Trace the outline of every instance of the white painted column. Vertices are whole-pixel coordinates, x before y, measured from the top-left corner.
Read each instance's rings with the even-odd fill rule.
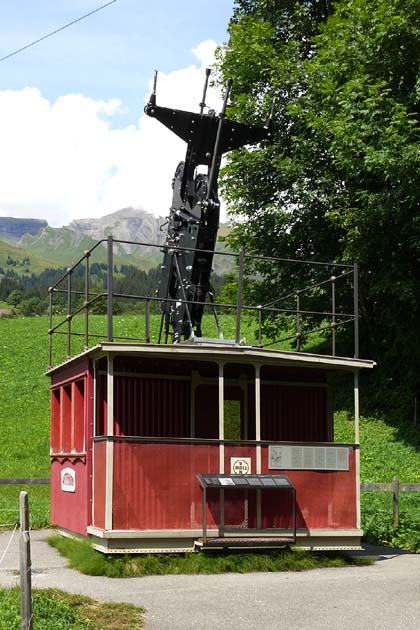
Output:
[[[357,520],[356,524],[357,528],[361,528],[360,489],[360,434],[359,387],[359,374],[358,370],[354,370],[354,417],[355,433],[354,440],[356,449],[355,454],[356,500],[356,508]]]
[[[255,367],[255,438],[257,442],[256,451],[256,473],[261,474],[261,445],[258,443],[261,439],[261,375],[260,377],[261,367],[258,363]],[[257,490],[257,529],[261,529],[262,520],[261,517],[261,491]]]
[[[106,473],[105,496],[105,530],[112,530],[113,524],[113,481],[114,443],[107,439],[106,446]],[[108,354],[107,375],[107,410],[106,435],[111,438],[114,434],[114,373],[113,356]]]

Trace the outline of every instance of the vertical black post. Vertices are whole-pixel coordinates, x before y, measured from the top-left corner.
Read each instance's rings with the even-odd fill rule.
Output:
[[[90,253],[86,252],[85,277],[85,284],[84,307],[85,322],[84,339],[84,347],[86,351],[89,346],[89,284],[90,268],[89,264],[90,258]]]
[[[107,273],[107,341],[112,343],[113,339],[113,238],[110,234],[107,241],[108,256],[107,265],[108,266]]]
[[[150,343],[150,300],[146,298],[145,307],[145,331],[146,343]]]
[[[217,175],[220,163],[220,157],[219,150],[222,136],[223,124],[228,100],[232,87],[233,83],[232,79],[228,79],[227,83],[227,87],[221,111],[219,115],[219,122],[215,142],[213,153],[212,162],[208,179],[206,200],[210,200],[210,196],[213,192],[214,183],[217,178]]]
[[[392,483],[393,497],[393,515],[394,527],[397,528],[399,527],[399,478],[395,476]]]
[[[258,343],[259,347],[262,347],[262,308],[261,304],[258,308]]]
[[[297,292],[296,295],[296,348],[299,353],[301,346],[301,328],[300,307],[300,299],[299,292]]]
[[[236,320],[236,333],[235,340],[236,344],[239,344],[240,340],[241,318],[243,286],[244,264],[244,251],[240,249],[239,256],[239,271],[238,284],[237,297]]]
[[[336,356],[336,303],[335,280],[336,280],[335,276],[331,276],[330,281],[331,279],[331,288],[332,310],[332,321],[331,325],[332,333],[332,356]]]
[[[202,489],[202,513],[203,535],[203,543],[206,544],[207,540],[207,515],[206,511],[207,507],[206,496],[206,486],[204,485]]]
[[[356,262],[354,265],[354,285],[353,289],[354,293],[354,354],[355,358],[359,358],[359,315],[358,292],[358,265]]]
[[[22,630],[32,630],[32,576],[30,539],[29,528],[29,517],[28,496],[27,492],[22,491],[20,494],[20,542],[19,546],[20,550],[20,579],[21,601],[21,626]]]
[[[67,295],[67,318],[66,316],[67,322],[67,358],[71,358],[71,328],[72,316],[71,312],[72,304],[72,270],[68,268]]]
[[[53,325],[53,288],[49,287],[49,319],[48,342],[48,367],[52,367],[52,339],[53,331],[52,333]]]

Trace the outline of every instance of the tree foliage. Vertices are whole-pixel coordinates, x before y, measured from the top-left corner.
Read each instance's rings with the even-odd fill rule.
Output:
[[[250,121],[260,120],[268,113],[272,97],[276,98],[272,142],[256,151],[241,150],[231,155],[223,174],[223,187],[235,228],[231,239],[234,245],[259,254],[360,263],[360,300],[362,319],[362,353],[380,362],[379,374],[396,392],[400,385],[409,396],[420,392],[419,360],[420,306],[419,120],[420,108],[420,16],[418,0],[281,0],[237,0],[230,28],[230,41],[220,54],[220,79],[234,78],[231,115]],[[293,289],[294,278],[287,274],[278,276],[283,292]]]

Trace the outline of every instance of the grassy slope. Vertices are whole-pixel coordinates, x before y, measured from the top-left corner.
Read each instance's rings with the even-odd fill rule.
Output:
[[[26,250],[30,252],[29,256],[42,256],[43,252],[48,251],[51,259],[55,262],[55,266],[66,266],[74,263],[89,249],[98,241],[87,236],[82,239],[77,245],[74,244],[71,231],[64,228],[54,228],[48,227],[43,232],[43,237],[26,235],[25,246]],[[114,250],[115,264],[131,264],[140,266],[144,270],[155,267],[160,263],[161,255],[158,249],[149,248],[141,253],[134,252],[131,254],[126,253],[119,244],[116,244]],[[107,262],[107,253],[106,244],[96,249],[91,262]]]
[[[30,261],[29,265],[12,267],[13,270],[18,274],[22,274],[27,272],[27,270],[32,273],[39,273],[46,268],[53,268],[59,266],[58,263],[51,259],[45,257],[45,250],[38,253],[34,253],[20,247],[4,242],[0,240],[0,265],[5,271],[8,267],[6,263],[8,256],[12,257],[13,259],[22,261],[22,259],[29,257]]]
[[[48,380],[44,375],[47,362],[47,319],[43,317],[9,320],[0,318],[0,421],[1,425],[0,460],[0,477],[13,476],[47,476],[49,472],[49,403]],[[386,422],[386,416],[361,416],[361,468],[363,481],[390,482],[396,474],[404,482],[420,482],[420,452],[416,428],[408,424],[392,426]],[[402,494],[402,526],[399,532],[395,532],[392,527],[391,497],[389,493],[371,493],[363,493],[364,525],[370,536],[376,535],[382,540],[420,549],[420,502],[417,493]],[[42,525],[48,522],[48,487],[30,487],[33,525]],[[0,486],[0,524],[16,520],[17,497],[21,488],[14,486]],[[340,441],[353,441],[353,423],[349,412],[343,409],[336,413],[336,439]],[[115,318],[116,334],[142,334],[142,322],[134,315],[122,315]],[[225,318],[225,337],[234,338],[234,323]],[[104,329],[104,316],[96,316],[92,318],[95,329]],[[254,325],[250,325],[243,331],[248,341],[252,340]],[[153,317],[153,327],[155,336],[159,318]],[[362,382],[362,408],[363,404],[363,386]]]

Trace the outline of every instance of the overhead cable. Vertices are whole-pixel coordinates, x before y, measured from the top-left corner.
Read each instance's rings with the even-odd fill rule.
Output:
[[[118,0],[111,0],[105,4],[67,24],[26,45],[19,49],[1,58],[0,57],[0,62],[4,61],[10,58],[44,40],[60,32],[81,21],[92,15],[113,4]]]

